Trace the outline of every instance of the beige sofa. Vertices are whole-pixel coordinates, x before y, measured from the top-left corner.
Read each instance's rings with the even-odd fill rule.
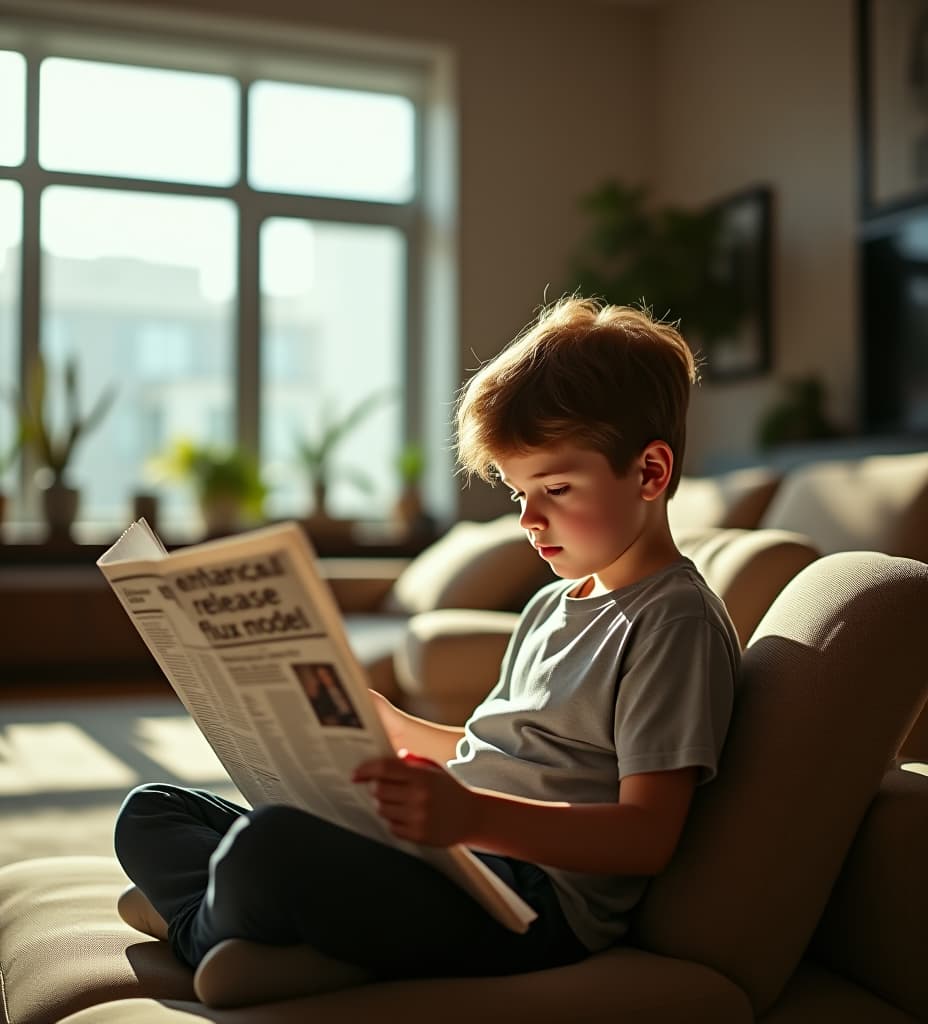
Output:
[[[736,710],[717,781],[699,793],[681,845],[670,867],[648,887],[631,945],[602,953],[576,966],[505,978],[439,979],[372,985],[240,1010],[212,1010],[193,1001],[190,972],[173,961],[165,945],[121,924],[113,906],[124,879],[113,860],[69,858],[25,862],[0,869],[0,1002],[3,1024],[156,1024],[333,1022],[433,1020],[446,1022],[585,1021],[810,1024],[903,1024],[928,1019],[925,865],[928,861],[928,765],[899,767],[897,754],[927,696],[922,635],[928,598],[928,566],[876,553],[845,553],[814,560],[790,581],[759,624],[745,652]]]

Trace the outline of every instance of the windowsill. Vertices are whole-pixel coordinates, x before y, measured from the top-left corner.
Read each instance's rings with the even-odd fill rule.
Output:
[[[118,539],[118,532],[108,537],[99,529],[75,527],[75,539],[43,540],[45,528],[38,524],[8,524],[0,526],[0,566],[46,566],[91,565]],[[437,538],[439,531],[431,524],[409,532],[387,521],[351,523],[350,528],[328,536],[309,530],[309,536],[319,557],[374,557],[397,558],[414,557]],[[194,544],[210,538],[201,534],[180,537],[167,531],[160,535],[169,550]]]

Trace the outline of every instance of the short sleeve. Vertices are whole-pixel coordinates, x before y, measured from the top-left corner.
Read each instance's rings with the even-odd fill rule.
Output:
[[[709,781],[716,776],[719,757],[731,717],[738,655],[726,633],[704,617],[681,617],[660,626],[629,645],[619,681],[614,728],[619,778],[638,773],[698,767],[700,784]]]

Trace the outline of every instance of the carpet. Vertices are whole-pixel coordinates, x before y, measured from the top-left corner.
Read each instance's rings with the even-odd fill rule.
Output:
[[[27,858],[76,854],[112,854],[112,823],[126,793],[141,782],[160,781],[209,789],[239,803],[243,800],[197,727],[176,698],[166,697],[87,699],[68,701],[28,701],[0,704],[0,865]]]

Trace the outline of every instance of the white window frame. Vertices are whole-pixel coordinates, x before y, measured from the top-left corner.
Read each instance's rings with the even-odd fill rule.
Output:
[[[454,517],[456,498],[451,484],[448,411],[457,380],[456,139],[452,56],[446,47],[413,42],[394,42],[299,26],[279,26],[183,13],[142,12],[121,6],[104,7],[52,0],[0,0],[0,49],[16,50],[27,58],[25,159],[18,167],[0,166],[0,179],[18,182],[22,189],[23,230],[21,251],[20,384],[37,352],[40,337],[41,293],[40,207],[43,190],[54,185],[229,199],[238,211],[238,241],[235,396],[236,444],[257,453],[260,443],[260,333],[259,229],[266,219],[276,217],[391,227],[402,233],[406,247],[405,345],[403,435],[425,444],[427,470],[423,488],[432,511],[440,521]],[[239,180],[229,186],[203,185],[44,169],[38,161],[39,71],[42,59],[52,56],[221,74],[236,80],[240,90]],[[261,79],[383,92],[408,98],[415,107],[415,180],[412,198],[404,204],[259,191],[248,184],[248,86]],[[34,518],[38,504],[27,499],[19,517]],[[23,481],[32,468],[24,459]]]

